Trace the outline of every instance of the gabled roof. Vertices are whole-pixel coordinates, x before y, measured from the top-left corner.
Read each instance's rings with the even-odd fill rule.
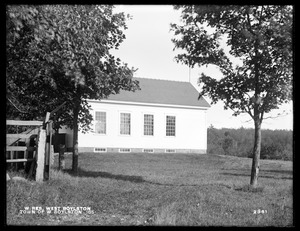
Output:
[[[121,90],[119,94],[114,95],[110,95],[106,100],[122,101],[140,103],[162,104],[175,105],[185,106],[200,107],[210,107],[209,103],[202,97],[198,100],[199,93],[193,86],[190,82],[184,82],[164,80],[157,79],[139,78],[133,78],[134,80],[138,80],[141,90],[136,90],[135,92],[125,91]]]

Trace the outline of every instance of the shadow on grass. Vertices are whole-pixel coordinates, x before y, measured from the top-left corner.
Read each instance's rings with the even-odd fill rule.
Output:
[[[113,174],[108,172],[104,172],[98,171],[97,172],[93,171],[86,171],[80,168],[78,168],[78,173],[76,174],[70,169],[65,170],[65,172],[73,176],[84,177],[89,177],[98,178],[96,177],[105,178],[119,180],[127,181],[137,183],[143,183],[148,182],[144,180],[143,177],[139,176],[127,175],[117,174]]]
[[[127,175],[119,174],[113,174],[108,172],[96,171],[86,171],[80,168],[78,168],[78,172],[77,174],[71,171],[73,170],[69,169],[64,170],[64,172],[71,175],[71,176],[84,177],[88,177],[99,178],[97,177],[103,178],[119,180],[132,182],[135,183],[146,183],[155,185],[166,186],[200,186],[198,185],[185,185],[162,183],[149,181],[144,179],[142,176]]]
[[[264,188],[262,187],[254,187],[250,185],[246,185],[244,186],[239,188],[235,188],[236,191],[241,191],[245,192],[258,193],[263,192]]]
[[[274,173],[272,172],[282,174],[292,175],[293,173],[293,171],[291,170],[263,170],[263,169],[259,171],[264,172],[269,172]]]
[[[280,174],[293,175],[293,170],[280,170],[266,169],[260,168],[260,171],[261,173],[264,172],[276,173]],[[251,171],[251,169],[249,168],[245,169],[239,168],[222,168],[222,170],[227,171],[236,171],[236,172],[248,170]]]
[[[284,176],[269,176],[260,174],[259,177],[262,178],[266,178],[281,179],[286,179],[291,180],[293,179],[292,175],[291,177],[286,176],[288,177]],[[250,174],[242,173],[229,173],[225,172],[220,174],[223,174],[221,175],[237,176],[241,176],[250,177]]]

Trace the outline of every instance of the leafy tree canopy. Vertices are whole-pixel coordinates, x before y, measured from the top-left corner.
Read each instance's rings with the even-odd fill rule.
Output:
[[[7,80],[7,94],[14,103],[28,113],[21,115],[25,118],[30,119],[45,115],[45,111],[51,111],[57,106],[66,101],[67,103],[64,109],[64,113],[60,114],[58,126],[63,124],[73,128],[74,124],[74,113],[78,115],[79,122],[83,130],[87,130],[92,119],[86,99],[102,99],[112,94],[117,94],[121,89],[128,90],[138,90],[138,82],[132,80],[133,70],[109,53],[111,48],[117,49],[125,37],[123,30],[127,29],[125,22],[127,17],[123,13],[113,14],[113,6],[77,5],[73,6],[67,5],[49,5],[35,6],[21,5],[19,6],[8,6],[6,13],[6,28],[7,40],[6,44],[7,54],[6,68]]]
[[[261,145],[261,125],[265,114],[283,103],[287,103],[292,97],[292,63],[293,59],[292,44],[292,31],[293,7],[284,5],[260,6],[245,6],[237,5],[219,6],[215,5],[203,6],[186,5],[174,7],[182,10],[182,18],[183,25],[172,24],[171,27],[176,36],[173,40],[175,47],[184,50],[184,53],[177,55],[177,61],[191,66],[198,65],[216,65],[225,76],[218,81],[212,77],[202,73],[198,83],[203,85],[202,90],[199,96],[208,94],[214,104],[219,100],[223,101],[226,109],[233,109],[235,117],[241,113],[248,113],[254,121],[255,128],[254,137],[253,159],[250,184],[255,187],[257,186]],[[227,45],[230,49],[229,54],[242,60],[243,64],[234,66],[230,59],[221,46],[221,40],[222,36],[227,38]]]
[[[225,109],[230,109],[234,110],[234,116],[247,111],[253,119],[254,113],[254,105],[257,105],[257,112],[261,115],[260,119],[262,120],[263,114],[268,112],[291,99],[292,95],[292,59],[293,55],[292,48],[292,6],[220,6],[212,5],[206,6],[202,5],[196,6],[189,5],[187,6],[176,6],[175,9],[182,9],[182,25],[171,24],[171,26],[176,36],[173,40],[176,48],[184,49],[184,53],[177,55],[176,59],[192,67],[195,65],[216,65],[224,75],[222,79],[218,81],[212,77],[204,74],[199,78],[199,83],[204,84],[201,94],[208,94],[214,103],[221,99],[225,105]],[[243,65],[235,67],[219,42],[226,36],[230,55],[239,58],[243,61]]]

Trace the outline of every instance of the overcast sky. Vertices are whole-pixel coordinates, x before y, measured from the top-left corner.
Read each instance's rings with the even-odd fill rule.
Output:
[[[180,11],[175,11],[171,5],[117,5],[115,11],[118,12],[123,12],[132,16],[131,20],[127,21],[128,28],[125,32],[126,38],[120,46],[119,50],[112,51],[113,54],[131,67],[138,68],[135,77],[172,80],[177,81],[190,81],[197,90],[200,90],[197,81],[202,71],[203,72],[218,79],[222,76],[218,70],[212,67],[208,68],[203,67],[190,70],[187,66],[176,62],[174,58],[180,51],[173,51],[174,45],[170,40],[175,36],[170,30],[170,23],[180,24]],[[217,128],[238,128],[242,126],[251,128],[255,127],[253,121],[248,114],[243,114],[237,117],[232,117],[232,110],[224,110],[222,101],[211,106],[207,113],[207,126],[212,125]],[[275,119],[267,119],[263,121],[262,129],[293,129],[293,122],[292,103],[283,106],[278,110],[274,110],[265,116],[277,116],[280,112],[282,115]],[[206,97],[206,101],[210,102],[210,99]],[[289,114],[282,113],[283,110]]]

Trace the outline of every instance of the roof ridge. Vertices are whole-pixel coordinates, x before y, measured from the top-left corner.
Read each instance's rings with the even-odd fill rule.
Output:
[[[112,95],[107,98],[110,100],[125,101],[132,102],[145,103],[164,104],[192,106],[209,108],[210,106],[205,99],[198,100],[199,93],[195,87],[190,82],[186,82],[170,80],[158,79],[138,77],[134,77],[133,80],[138,80],[140,83],[141,90],[133,92],[122,90],[120,94]]]
[[[156,78],[142,77],[132,77],[135,78],[145,79],[154,80],[159,80],[164,81],[177,82],[190,83],[189,81],[182,81],[176,80],[162,79]]]

